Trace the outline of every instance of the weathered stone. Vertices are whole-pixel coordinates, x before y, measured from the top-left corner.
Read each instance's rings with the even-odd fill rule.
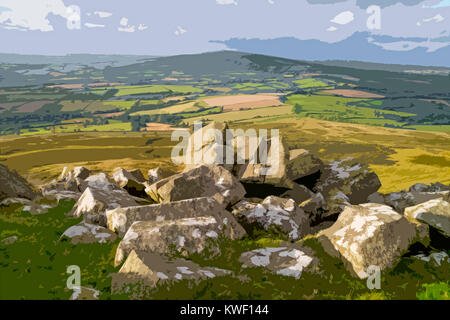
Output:
[[[448,254],[446,252],[442,251],[443,252],[436,252],[432,253],[429,255],[422,254],[416,255],[414,257],[423,261],[428,262],[426,263],[431,262],[436,266],[441,266],[443,262],[445,262],[450,263],[450,258]]]
[[[260,204],[243,201],[240,202],[234,206],[233,214],[245,225],[251,225],[255,224],[263,229],[282,233],[287,235],[290,239],[297,240],[307,235],[310,231],[310,227],[308,218],[302,210],[296,206],[295,201],[291,199],[280,198],[273,196],[269,196]]]
[[[163,174],[162,171],[158,166],[157,168],[151,169],[148,170],[148,179],[150,184],[154,183],[162,179],[163,178]]]
[[[266,268],[276,274],[280,275],[293,277],[297,279],[301,277],[303,271],[308,270],[313,270],[318,264],[318,260],[314,256],[312,250],[308,248],[301,247],[297,245],[298,246],[286,247],[279,247],[258,249],[243,253],[238,260],[243,264],[243,268],[262,267]]]
[[[69,228],[63,233],[61,237],[65,237],[70,238],[73,244],[82,243],[101,243],[114,242],[117,237],[115,233],[110,230],[100,226],[91,224],[84,222],[82,222]]]
[[[227,219],[231,227],[235,229],[238,228],[238,224],[233,215],[224,209],[222,205],[212,198],[199,198],[189,199],[160,204],[155,204],[144,206],[137,206],[117,208],[106,212],[107,222],[108,228],[118,233],[120,237],[123,237],[131,225],[137,221],[155,221],[174,220],[184,218],[192,218],[211,215],[220,220]]]
[[[128,254],[133,250],[139,250],[163,254],[167,254],[177,252],[184,254],[200,253],[207,248],[213,253],[220,253],[217,241],[221,237],[225,237],[231,239],[238,239],[245,235],[245,231],[242,227],[238,226],[234,228],[228,223],[228,219],[219,220],[212,216],[205,216],[203,217],[187,218],[175,220],[157,221],[138,221],[133,223],[126,233],[117,250],[115,260],[115,266],[119,265]]]
[[[92,288],[80,286],[78,290],[74,290],[74,291],[69,300],[98,300],[100,293],[99,291]]]
[[[446,237],[450,237],[450,203],[441,198],[428,201],[415,206],[406,208],[404,212],[405,217],[413,221],[418,221],[429,225],[435,228],[445,235]]]
[[[298,183],[293,183],[292,189],[289,190],[282,194],[281,197],[286,198],[290,198],[294,200],[295,202],[300,204],[309,199],[313,197],[314,193],[312,192],[306,187],[302,185],[296,184]]]
[[[420,240],[425,241],[425,239],[420,239],[419,232],[414,224],[410,223],[406,218],[394,211],[388,206],[377,204],[362,204],[357,206],[350,206],[346,207],[339,217],[335,224],[329,228],[320,232],[318,236],[325,250],[331,255],[340,257],[348,269],[360,278],[364,278],[368,277],[367,271],[370,266],[374,265],[384,270],[393,266],[399,261],[401,256],[405,253],[410,245]]]
[[[142,174],[143,173],[139,170],[128,171],[122,168],[117,168],[113,170],[112,176],[116,184],[117,184],[122,188],[126,189],[130,194],[137,196],[145,196],[146,181]]]
[[[106,227],[106,222],[105,211],[119,207],[125,207],[138,205],[134,198],[122,189],[114,190],[104,190],[88,187],[79,199],[70,213],[73,216],[77,218],[84,215],[87,222],[92,222]]]
[[[289,159],[286,166],[286,174],[289,179],[294,180],[300,179],[304,177],[309,176],[323,170],[323,162],[317,158],[308,151],[303,149],[289,150]]]
[[[1,239],[1,244],[6,245],[11,245],[15,243],[18,239],[18,236],[14,235],[3,239],[2,241]]]
[[[217,268],[207,267],[202,267],[190,261],[181,258],[170,260],[158,254],[148,252],[132,250],[118,273],[112,275],[112,294],[126,293],[133,298],[140,298],[144,294],[146,289],[150,289],[163,284],[189,280],[190,281],[198,281],[217,277],[231,275],[230,271]]]
[[[350,157],[341,161],[332,161],[324,168],[320,178],[315,187],[316,190],[322,194],[327,202],[329,212],[339,212],[344,209],[347,203],[354,204],[364,203],[370,195],[377,191],[381,185],[378,176],[365,165],[355,162]]]
[[[395,192],[384,195],[384,203],[394,208],[397,212],[402,213],[404,212],[405,208],[417,205],[426,202],[430,200],[441,198],[443,195],[443,193],[435,192],[420,192],[412,191],[408,192],[404,191]]]
[[[0,201],[1,201],[7,198],[25,198],[31,200],[38,196],[38,193],[34,191],[31,185],[22,177],[14,171],[10,171],[6,166],[0,164]]]
[[[428,185],[422,183],[418,183],[414,185],[409,188],[409,192],[437,192],[450,191],[450,186],[437,182],[438,183],[432,183]]]
[[[215,165],[202,165],[185,172],[177,174],[157,182],[145,189],[147,193],[154,201],[163,203],[193,198],[204,197],[213,197],[218,201],[225,206],[236,203],[244,197],[245,193],[245,189],[231,173],[223,167]]]
[[[85,184],[79,188],[83,193],[88,187],[90,188],[94,188],[100,190],[107,191],[118,190],[121,188],[114,182],[115,181],[105,174],[105,173],[102,172],[95,175],[90,176],[84,180]]]
[[[313,194],[311,198],[301,203],[300,202],[299,208],[301,208],[308,216],[310,220],[316,220],[321,218],[327,207],[327,204],[324,198],[321,193],[315,193],[317,194]]]

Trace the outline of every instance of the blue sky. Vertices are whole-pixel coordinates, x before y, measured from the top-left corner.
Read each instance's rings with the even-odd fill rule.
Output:
[[[227,49],[226,41],[233,38],[266,40],[288,37],[304,40],[318,40],[328,43],[335,43],[346,39],[358,32],[364,32],[376,36],[388,36],[389,41],[379,42],[367,39],[385,50],[406,51],[421,47],[431,52],[450,46],[450,0],[235,0],[75,0],[0,0],[0,52],[36,54],[97,53],[165,55],[202,52]],[[380,4],[380,29],[368,29],[367,21],[371,15],[366,10],[373,3]],[[213,40],[223,41],[218,43]]]

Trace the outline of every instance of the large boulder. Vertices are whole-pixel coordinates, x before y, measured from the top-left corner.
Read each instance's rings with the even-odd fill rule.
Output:
[[[218,201],[225,206],[236,203],[242,199],[246,193],[244,188],[232,174],[222,166],[214,165],[201,165],[188,171],[177,174],[161,180],[153,184],[146,189],[147,194],[155,201],[164,203],[192,198],[205,197],[213,197]]]
[[[397,212],[402,213],[404,212],[405,208],[417,205],[434,199],[438,199],[442,197],[444,193],[442,192],[433,192],[411,191],[402,191],[398,192],[394,192],[384,195],[383,196],[384,200],[383,202],[388,205],[394,208]]]
[[[409,188],[409,192],[441,192],[450,191],[450,186],[442,184],[442,183],[437,182],[435,183],[431,183],[430,185],[422,184],[424,183],[419,183],[415,184]]]
[[[105,211],[119,207],[137,206],[138,204],[133,196],[129,195],[124,189],[112,190],[104,190],[88,187],[83,193],[76,203],[72,210],[69,214],[77,218],[84,215],[85,221],[106,226],[106,220]]]
[[[31,200],[38,196],[38,193],[34,191],[31,185],[22,177],[18,173],[11,171],[5,166],[0,164],[0,201],[1,201],[7,198],[23,198]]]
[[[114,242],[117,237],[115,233],[110,230],[100,226],[91,224],[84,222],[78,224],[70,227],[63,233],[61,237],[66,237],[70,239],[73,244],[82,243],[101,243]]]
[[[207,267],[202,267],[190,261],[181,258],[169,260],[165,257],[158,254],[148,252],[132,250],[118,273],[112,275],[112,284],[111,289],[113,294],[121,294],[126,293],[133,298],[142,298],[147,290],[166,283],[170,284],[175,282],[184,281],[197,281],[209,279],[217,277],[231,275],[230,271],[217,268]]]
[[[289,159],[286,166],[286,174],[288,178],[295,181],[307,177],[320,173],[324,166],[323,162],[312,154],[307,150],[303,149],[295,149],[289,151]]]
[[[117,185],[126,190],[131,194],[137,196],[145,196],[146,181],[141,171],[137,169],[135,170],[129,171],[122,168],[115,168],[112,174],[113,179]]]
[[[320,178],[315,187],[316,191],[321,193],[327,202],[328,208],[329,213],[338,213],[348,204],[360,204],[366,202],[367,198],[381,187],[380,181],[377,175],[365,165],[355,162],[352,158],[348,158],[341,161],[332,161],[324,168]]]
[[[239,220],[242,224],[251,228],[253,226],[263,229],[276,232],[280,232],[288,237],[289,239],[296,240],[300,239],[310,233],[310,226],[308,217],[305,214],[296,204],[294,200],[290,199],[281,198],[274,196],[268,196],[261,204],[242,201],[234,206],[233,213]]]
[[[209,165],[214,164],[222,166],[229,170],[233,170],[234,162],[230,164],[226,164],[224,160],[227,151],[226,138],[226,131],[228,127],[226,123],[213,121],[200,130],[195,130],[191,135],[188,141],[185,156],[183,160],[185,164],[185,168],[184,171],[188,171],[197,167],[200,165]],[[218,135],[212,134],[217,131]]]
[[[298,245],[290,247],[269,247],[260,249],[256,249],[242,254],[239,259],[242,264],[243,268],[263,267],[278,275],[293,277],[299,280],[304,270],[312,271],[316,269],[318,265],[318,260],[314,255],[311,249],[302,247]]]
[[[335,224],[319,233],[318,237],[324,248],[330,255],[340,257],[348,269],[362,279],[368,277],[367,269],[373,265],[378,267],[382,270],[392,267],[399,261],[401,256],[407,251],[410,245],[418,241],[426,242],[426,235],[420,234],[418,229],[415,224],[411,223],[404,217],[387,206],[378,204],[360,204],[346,207],[339,217]]]
[[[312,195],[309,199],[299,204],[299,208],[303,210],[307,215],[311,221],[319,221],[323,218],[322,216],[327,208],[327,203],[321,193],[317,193]]]
[[[176,220],[154,221],[138,221],[133,223],[124,236],[117,249],[115,259],[115,266],[118,266],[129,253],[133,250],[139,250],[163,254],[169,254],[178,252],[184,255],[195,253],[200,253],[207,248],[213,253],[220,253],[218,245],[219,236],[231,239],[239,239],[245,235],[245,231],[240,225],[231,226],[226,218],[219,220],[213,216],[203,216],[205,217],[185,218]]]
[[[120,237],[123,237],[131,225],[137,221],[155,221],[174,220],[184,218],[192,218],[211,215],[220,220],[226,219],[233,228],[237,228],[238,224],[233,215],[224,209],[222,205],[212,198],[199,198],[189,199],[159,204],[155,204],[143,206],[121,207],[112,210],[106,211],[107,224],[109,229],[118,233]]]
[[[309,190],[306,186],[297,184],[298,183],[292,183],[292,187],[281,195],[281,197],[285,198],[289,198],[293,199],[296,203],[302,203],[313,197],[314,193]]]
[[[437,198],[418,205],[406,208],[404,212],[405,217],[413,221],[417,221],[428,225],[433,227],[438,230],[447,237],[450,237],[450,203],[442,198]]]
[[[90,171],[86,168],[81,166],[77,166],[71,170],[67,167],[64,167],[58,179],[54,180],[47,184],[42,187],[42,191],[45,196],[56,197],[58,200],[62,198],[75,198],[79,197],[86,187],[86,183],[83,181],[90,176]]]

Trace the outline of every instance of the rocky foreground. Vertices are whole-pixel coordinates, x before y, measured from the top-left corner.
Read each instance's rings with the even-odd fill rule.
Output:
[[[185,171],[167,177],[157,168],[150,170],[146,178],[140,170],[115,169],[111,174],[91,171],[85,167],[65,168],[59,178],[43,186],[37,191],[17,174],[0,165],[0,205],[19,203],[31,214],[44,214],[62,199],[75,199],[76,203],[69,214],[75,218],[84,217],[82,222],[67,229],[62,236],[71,240],[73,244],[110,242],[120,238],[114,263],[122,268],[112,278],[112,293],[125,293],[132,297],[140,297],[136,288],[151,288],[164,283],[205,279],[233,275],[231,271],[198,265],[186,259],[191,254],[206,252],[212,255],[220,253],[223,239],[240,239],[258,233],[274,234],[286,240],[285,245],[254,250],[243,253],[237,262],[245,268],[260,267],[279,275],[300,279],[303,272],[327,272],[320,269],[320,257],[301,241],[306,238],[315,238],[327,254],[341,259],[351,274],[361,279],[368,278],[370,267],[375,266],[382,271],[394,267],[403,255],[418,245],[426,247],[435,242],[433,246],[449,250],[450,226],[450,186],[437,183],[429,185],[416,184],[408,190],[387,194],[378,193],[381,184],[376,174],[367,167],[349,158],[325,163],[303,149],[290,150],[285,146],[281,146],[278,171],[270,176],[261,175],[261,164],[251,164],[246,158],[243,164],[222,166],[202,164],[186,167]],[[225,129],[223,125],[212,123],[211,127]],[[15,240],[7,238],[2,243],[12,244]]]

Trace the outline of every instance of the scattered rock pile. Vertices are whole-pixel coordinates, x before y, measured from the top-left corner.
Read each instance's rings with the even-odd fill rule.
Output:
[[[275,151],[278,168],[266,175],[269,164],[255,164],[250,162],[248,153],[236,151],[233,158],[241,160],[234,165],[220,165],[204,163],[186,166],[185,171],[165,177],[159,168],[149,170],[147,180],[140,170],[115,169],[111,176],[105,173],[93,173],[85,167],[65,168],[59,178],[41,188],[43,197],[54,199],[73,199],[77,201],[70,214],[75,218],[84,217],[82,222],[67,229],[62,236],[75,243],[104,243],[121,239],[116,252],[115,266],[123,265],[113,277],[112,292],[126,292],[133,297],[141,294],[131,288],[137,284],[152,288],[161,283],[188,280],[197,280],[232,275],[230,271],[209,267],[203,267],[179,257],[195,253],[219,254],[224,239],[238,239],[258,233],[275,233],[291,243],[277,247],[262,248],[243,253],[238,260],[244,268],[262,267],[274,273],[299,279],[303,273],[319,269],[320,259],[312,249],[299,243],[291,244],[310,235],[329,255],[340,258],[350,272],[360,278],[367,278],[370,266],[376,266],[383,270],[393,267],[413,244],[420,243],[424,246],[429,245],[431,232],[437,232],[448,240],[450,236],[450,187],[442,184],[416,184],[407,191],[385,194],[378,193],[381,184],[376,174],[365,165],[355,162],[352,158],[325,163],[306,150],[300,149],[290,150],[283,144],[277,146],[267,140],[269,155]],[[27,206],[39,195],[24,179],[0,165],[0,200],[3,205],[18,203]],[[197,151],[207,150],[215,157],[216,147],[223,148],[224,153],[229,150],[213,137]],[[226,126],[213,122],[209,127],[222,130],[224,139]]]

